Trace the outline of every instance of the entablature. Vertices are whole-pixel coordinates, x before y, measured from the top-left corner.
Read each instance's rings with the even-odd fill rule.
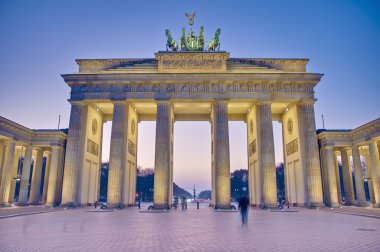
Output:
[[[16,141],[20,145],[29,145],[45,147],[54,146],[59,146],[63,147],[67,138],[67,130],[33,130],[14,122],[10,120],[0,116],[0,137],[7,139]]]
[[[365,145],[369,140],[376,139],[380,138],[380,118],[375,120],[361,126],[352,130],[319,130],[317,135],[318,139],[322,145],[331,144],[337,147],[343,147],[355,145]]]

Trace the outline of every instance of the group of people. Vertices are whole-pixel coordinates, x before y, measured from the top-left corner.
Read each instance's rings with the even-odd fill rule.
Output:
[[[186,210],[187,208],[187,201],[185,196],[181,196],[181,204],[182,210]],[[175,210],[177,210],[179,203],[179,197],[176,196],[174,199],[174,206]]]

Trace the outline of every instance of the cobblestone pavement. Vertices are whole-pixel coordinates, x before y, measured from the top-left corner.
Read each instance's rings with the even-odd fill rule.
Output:
[[[53,210],[49,207],[44,207],[40,205],[38,206],[24,206],[20,207],[16,206],[8,207],[4,207],[0,208],[0,219],[3,218],[7,218],[13,216],[23,215],[40,213],[49,212]],[[56,210],[60,210],[58,209],[53,209]]]
[[[239,213],[227,212],[216,212],[202,204],[198,211],[193,204],[189,204],[190,208],[185,211],[180,210],[163,213],[141,213],[135,207],[116,211],[96,211],[92,208],[85,208],[56,211],[48,213],[0,219],[0,251],[380,251],[380,219],[351,215],[331,213],[327,211],[292,208],[293,212],[260,210],[250,209],[249,214],[248,226],[241,226]]]

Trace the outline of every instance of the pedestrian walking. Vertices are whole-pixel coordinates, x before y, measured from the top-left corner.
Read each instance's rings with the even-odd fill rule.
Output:
[[[247,225],[248,216],[247,215],[249,203],[249,199],[245,196],[244,196],[240,198],[238,208],[240,211],[242,221],[242,225]]]

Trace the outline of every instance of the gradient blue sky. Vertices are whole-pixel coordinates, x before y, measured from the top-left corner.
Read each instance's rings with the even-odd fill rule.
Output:
[[[107,1],[81,1],[77,0],[55,1],[34,1],[0,0],[0,115],[31,128],[57,128],[58,114],[62,114],[61,127],[68,127],[70,107],[68,101],[69,89],[59,74],[76,72],[78,68],[74,59],[86,58],[154,57],[154,52],[164,49],[166,39],[163,31],[168,27],[176,39],[180,36],[181,27],[188,25],[184,13],[196,11],[195,28],[205,26],[206,39],[211,38],[216,28],[221,28],[221,49],[230,52],[232,57],[304,57],[310,59],[308,71],[326,74],[315,90],[318,101],[315,106],[317,127],[322,128],[321,115],[325,115],[325,128],[353,128],[380,117],[380,83],[379,79],[380,63],[380,1],[345,1],[341,0],[297,1]],[[201,189],[210,188],[210,125],[204,122],[183,123],[177,122],[175,128],[174,180],[182,186],[188,187],[195,183]],[[231,156],[231,170],[247,167],[245,131],[245,124],[233,122],[230,126]],[[139,164],[145,167],[153,167],[155,123],[147,122],[139,125]],[[275,122],[276,161],[282,161],[280,126]],[[105,125],[105,147],[109,142],[110,122]],[[193,137],[199,132],[199,137]]]

